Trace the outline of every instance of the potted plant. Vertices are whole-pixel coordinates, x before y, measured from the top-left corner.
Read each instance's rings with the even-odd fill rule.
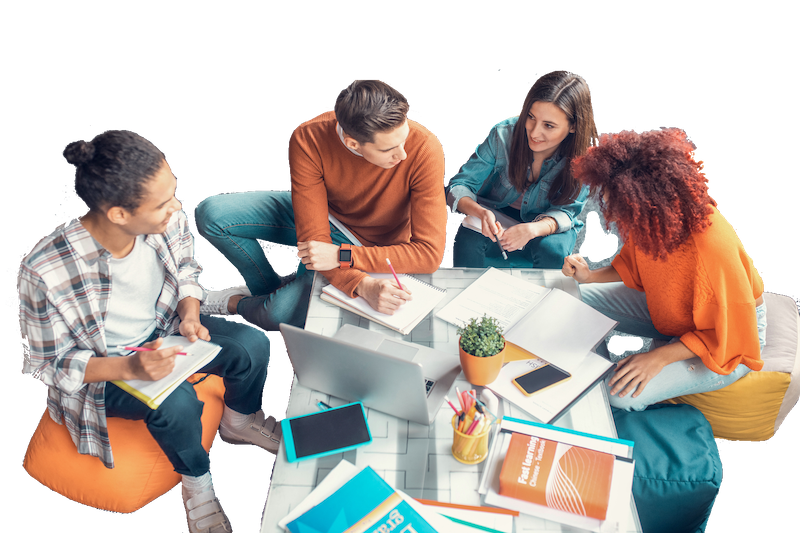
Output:
[[[503,354],[505,347],[505,341],[502,335],[502,328],[496,318],[485,315],[481,318],[473,318],[462,327],[458,327],[459,341],[459,352],[461,365],[467,379],[471,384],[481,386],[486,385],[494,381],[499,373],[503,363]]]

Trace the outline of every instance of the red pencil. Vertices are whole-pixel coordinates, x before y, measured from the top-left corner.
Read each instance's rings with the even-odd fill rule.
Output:
[[[398,285],[401,290],[404,290],[394,269],[388,257],[387,256],[386,261],[390,268],[396,280]]]
[[[125,347],[117,346],[117,348],[121,350],[134,351],[142,352],[149,351],[155,351],[155,350],[151,348],[137,347]],[[188,354],[184,352],[179,352],[174,355],[178,355],[187,356]]]

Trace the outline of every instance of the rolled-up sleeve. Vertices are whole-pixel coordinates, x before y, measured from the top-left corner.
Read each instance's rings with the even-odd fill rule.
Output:
[[[173,252],[176,258],[178,270],[178,301],[188,297],[194,297],[200,301],[204,301],[206,296],[206,292],[200,284],[198,280],[202,268],[194,258],[194,238],[190,231],[185,213],[181,211],[177,213],[179,218],[178,223],[177,250]]]
[[[54,388],[67,395],[72,395],[83,387],[87,361],[96,354],[91,350],[78,348],[63,318],[49,300],[42,280],[23,263],[19,273],[18,284],[20,301],[19,316],[25,359],[22,373],[29,373],[40,379],[47,385]]]
[[[497,162],[496,153],[496,146],[498,142],[498,134],[495,126],[491,131],[484,142],[478,146],[467,162],[461,167],[459,171],[450,181],[446,189],[446,200],[453,213],[457,212],[459,202],[461,198],[467,197],[477,201],[477,194],[481,189],[494,170]]]
[[[581,213],[588,198],[589,192],[589,187],[584,185],[578,195],[573,202],[563,205],[553,206],[539,216],[545,216],[552,217],[556,222],[558,226],[556,233],[563,233],[574,227],[576,219]]]

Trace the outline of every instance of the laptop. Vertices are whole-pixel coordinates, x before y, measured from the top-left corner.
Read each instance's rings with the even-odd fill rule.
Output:
[[[324,336],[286,324],[280,324],[280,329],[285,341],[289,357],[300,385],[350,401],[360,401],[367,407],[401,418],[427,425],[432,423],[447,394],[461,370],[458,356],[391,337],[384,334],[347,324],[341,327],[333,337]]]

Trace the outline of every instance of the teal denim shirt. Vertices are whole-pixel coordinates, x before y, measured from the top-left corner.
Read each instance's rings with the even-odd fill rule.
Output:
[[[511,183],[508,174],[509,147],[514,127],[519,117],[513,117],[495,125],[484,142],[476,148],[475,152],[450,181],[446,188],[447,202],[453,212],[457,212],[458,203],[462,197],[468,197],[484,206],[496,209],[501,209],[512,204],[520,195]],[[557,234],[574,228],[577,233],[585,225],[577,218],[587,200],[589,192],[588,186],[583,186],[577,198],[571,203],[563,205],[552,205],[548,199],[548,195],[553,182],[567,161],[555,155],[543,162],[539,180],[523,192],[523,199],[520,211],[522,222],[531,222],[539,215],[549,216],[556,220],[558,227]]]

